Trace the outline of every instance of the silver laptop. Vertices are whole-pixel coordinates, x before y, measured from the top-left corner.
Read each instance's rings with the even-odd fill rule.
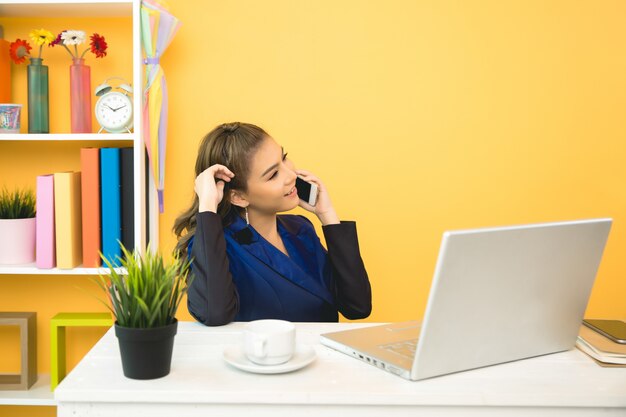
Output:
[[[611,219],[589,220],[448,232],[444,233],[423,322],[409,322],[375,326],[321,335],[321,343],[332,348],[407,379],[416,380],[572,349],[575,343],[612,223]]]

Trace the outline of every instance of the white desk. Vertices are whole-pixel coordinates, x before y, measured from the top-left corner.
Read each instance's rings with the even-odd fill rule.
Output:
[[[113,329],[109,330],[59,386],[55,392],[59,417],[80,416],[150,416],[247,416],[374,416],[434,415],[439,416],[520,416],[524,415],[541,416],[626,416],[626,368],[602,368],[581,352],[574,350],[450,375],[417,382],[410,382],[320,345],[318,337],[320,333],[372,324],[297,324],[297,342],[314,345],[318,356],[316,361],[304,369],[289,374],[263,375],[245,373],[229,366],[222,359],[223,348],[239,342],[243,323],[233,323],[224,327],[211,328],[195,323],[181,321],[176,335],[171,374],[166,377],[149,381],[136,381],[123,377],[117,341]]]

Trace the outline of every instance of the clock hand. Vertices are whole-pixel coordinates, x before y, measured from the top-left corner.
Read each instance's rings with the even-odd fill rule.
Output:
[[[127,106],[125,105],[122,106],[118,108],[113,109],[111,109],[115,112]]]

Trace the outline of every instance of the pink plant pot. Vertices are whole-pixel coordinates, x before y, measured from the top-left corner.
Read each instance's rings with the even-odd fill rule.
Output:
[[[36,218],[27,218],[25,219],[0,219],[0,264],[26,264],[35,262]]]

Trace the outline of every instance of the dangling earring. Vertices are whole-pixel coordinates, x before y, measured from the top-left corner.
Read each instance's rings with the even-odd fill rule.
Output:
[[[245,207],[245,213],[246,227],[235,233],[235,238],[239,243],[244,244],[249,244],[252,242],[253,234],[250,227],[248,212],[247,207]]]

